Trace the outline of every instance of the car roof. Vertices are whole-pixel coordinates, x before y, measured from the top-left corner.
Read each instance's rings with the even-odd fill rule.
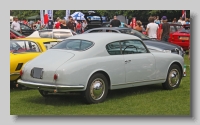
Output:
[[[101,29],[116,30],[119,30],[130,29],[132,28],[120,27],[102,27],[98,28],[93,28],[86,31],[86,32],[89,31]]]
[[[73,30],[69,29],[46,29],[44,30],[38,30],[41,31],[60,31],[71,32]]]
[[[108,33],[110,32],[106,33],[102,32],[100,33],[88,33],[77,35],[67,38],[68,39],[81,39],[91,41],[97,43],[104,41],[102,42],[107,43],[109,43],[113,41],[125,40],[126,39],[136,39],[141,40],[141,39],[135,36],[126,34],[112,33],[113,32]]]
[[[38,42],[48,42],[46,41],[50,42],[59,41],[57,39],[45,38],[32,38],[28,37],[30,38],[24,38],[12,39],[13,41],[17,40],[15,41],[20,40],[18,41],[23,40],[32,41],[40,43]]]

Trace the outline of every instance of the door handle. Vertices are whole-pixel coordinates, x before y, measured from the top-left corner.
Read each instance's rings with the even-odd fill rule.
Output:
[[[131,60],[126,60],[125,63],[131,62]]]

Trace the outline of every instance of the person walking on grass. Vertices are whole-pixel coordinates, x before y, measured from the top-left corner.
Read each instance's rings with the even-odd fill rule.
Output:
[[[149,24],[147,25],[146,32],[149,38],[156,40],[157,38],[157,32],[159,27],[158,24],[154,23],[154,17],[149,17]]]
[[[161,27],[161,33],[160,34],[162,42],[163,41],[168,42],[170,31],[170,26],[168,22],[167,21],[167,17],[165,16],[162,17],[163,23]]]

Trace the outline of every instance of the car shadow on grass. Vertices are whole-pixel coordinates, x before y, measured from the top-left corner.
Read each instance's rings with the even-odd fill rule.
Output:
[[[30,103],[35,103],[45,105],[62,106],[66,106],[79,105],[86,104],[82,96],[81,97],[81,93],[75,93],[61,94],[51,95],[48,97],[42,97],[39,93],[35,96],[29,97],[25,97],[20,100],[23,101]],[[131,96],[144,94],[153,92],[158,91],[164,91],[161,84],[156,84],[158,85],[151,85],[136,87],[122,89],[114,90],[109,91],[109,92],[105,101],[106,104],[106,100],[118,99],[128,97],[126,96]]]
[[[131,96],[144,94],[160,91],[164,91],[162,85],[160,84],[156,84],[154,85],[150,85],[135,87],[127,88],[116,90],[109,91],[109,93],[107,97],[108,98],[110,99],[123,98],[127,96]]]

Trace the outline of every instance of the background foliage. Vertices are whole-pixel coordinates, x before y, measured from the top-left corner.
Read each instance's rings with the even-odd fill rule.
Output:
[[[161,18],[163,16],[167,16],[168,20],[171,21],[175,18],[179,19],[182,14],[182,10],[95,10],[95,12],[99,13],[103,16],[107,16],[109,18],[113,18],[114,15],[122,15],[127,16],[128,20],[129,19],[136,16],[137,20],[141,20],[143,22],[147,22],[149,16],[159,16]],[[40,15],[40,14],[39,10],[11,10],[10,13],[11,16],[18,16],[19,19],[25,19],[31,16]],[[65,17],[65,14],[66,10],[54,10],[53,15],[55,20],[57,17],[61,17],[61,18]],[[86,13],[89,11],[87,10],[70,10],[72,14],[77,11],[84,12],[82,13]],[[189,18],[190,16],[190,12],[188,9],[186,12],[187,17]]]

